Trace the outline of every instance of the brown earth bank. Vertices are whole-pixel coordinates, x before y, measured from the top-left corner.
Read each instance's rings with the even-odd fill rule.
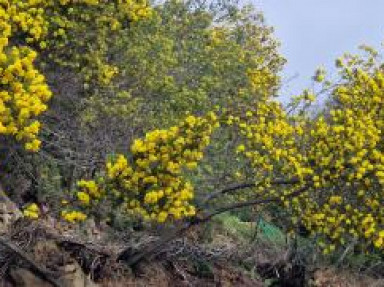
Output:
[[[2,279],[1,286],[48,286],[82,287],[91,286],[212,286],[264,286],[262,281],[251,278],[242,272],[232,267],[217,263],[206,265],[202,263],[198,265],[184,260],[162,260],[144,261],[133,268],[128,268],[122,263],[117,263],[97,257],[92,259],[91,266],[86,266],[86,262],[79,262],[66,252],[61,251],[54,241],[39,242],[34,246],[29,254],[23,252],[21,256],[3,253],[10,258],[5,268]],[[94,265],[95,270],[89,270]],[[83,261],[88,260],[83,257]]]
[[[289,259],[289,251],[283,247],[273,247],[270,242],[243,242],[232,233],[219,226],[215,226],[212,240],[208,243],[203,243],[204,233],[201,228],[197,228],[170,242],[155,253],[132,266],[128,266],[126,262],[117,260],[119,254],[129,246],[133,249],[127,255],[134,255],[145,247],[153,244],[161,238],[161,232],[153,233],[144,232],[116,233],[107,226],[96,226],[92,220],[80,228],[65,224],[48,217],[35,221],[29,221],[23,218],[21,213],[14,204],[3,194],[0,209],[0,286],[61,286],[65,287],[108,286],[208,286],[245,286],[322,287],[366,287],[384,287],[384,280],[362,275],[355,271],[340,268],[320,267],[313,268]]]
[[[171,258],[159,256],[149,260],[145,260],[132,268],[128,268],[126,264],[117,262],[109,258],[104,258],[99,254],[91,254],[92,250],[82,249],[79,242],[77,246],[68,243],[64,244],[51,239],[36,241],[29,237],[30,242],[8,242],[6,246],[1,248],[2,274],[1,286],[23,286],[27,287],[42,286],[84,287],[109,286],[158,286],[162,287],[183,286],[208,286],[241,286],[247,287],[256,286],[276,286],[351,287],[377,287],[384,286],[384,280],[376,279],[354,273],[350,271],[333,268],[319,268],[310,274],[306,272],[305,276],[296,269],[288,265],[264,263],[254,267],[258,272],[258,276],[253,276],[248,272],[232,265],[232,262],[219,260],[215,262],[193,260],[175,256]],[[30,244],[27,249],[17,247],[23,244]]]

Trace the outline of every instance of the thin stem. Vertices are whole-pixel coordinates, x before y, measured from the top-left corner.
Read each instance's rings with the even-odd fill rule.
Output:
[[[256,187],[260,186],[265,183],[264,182],[261,182],[257,183],[244,183],[232,186],[215,192],[211,193],[203,200],[204,204],[211,200],[216,198],[221,195],[233,193],[243,189]],[[269,183],[272,185],[292,185],[300,183],[301,182],[297,179],[278,179],[271,182]]]

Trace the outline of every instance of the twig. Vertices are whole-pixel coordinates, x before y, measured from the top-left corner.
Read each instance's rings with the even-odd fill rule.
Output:
[[[277,202],[281,200],[280,198],[277,198],[273,197],[275,198],[257,199],[253,200],[244,202],[241,202],[219,208],[210,213],[209,213],[200,221],[204,222],[209,220],[213,217],[222,213],[229,211],[246,207],[251,206],[260,205],[270,203]],[[298,190],[287,195],[286,198],[292,198],[297,196],[301,194],[306,191],[309,187],[309,185],[304,186]]]
[[[206,203],[211,200],[216,198],[221,195],[233,193],[240,190],[248,188],[252,188],[257,187],[264,183],[265,182],[261,183],[244,183],[232,186],[215,192],[209,194],[203,201]],[[301,182],[297,179],[278,179],[271,182],[269,183],[272,185],[292,185],[300,183]]]
[[[169,261],[169,263],[173,268],[174,269],[176,274],[182,279],[183,283],[184,283],[188,286],[192,286],[190,282],[189,282],[186,274],[181,269],[177,264],[171,261]]]
[[[354,247],[355,243],[355,241],[354,241],[348,245],[338,260],[337,259],[336,266],[339,267],[341,265],[347,255],[351,249],[352,248]]]

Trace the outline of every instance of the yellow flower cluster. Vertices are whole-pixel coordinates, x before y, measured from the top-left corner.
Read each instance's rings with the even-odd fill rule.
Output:
[[[256,106],[254,111],[247,112],[245,116],[228,116],[227,124],[237,126],[246,141],[237,147],[237,153],[244,155],[250,162],[255,174],[255,178],[263,183],[258,190],[261,196],[276,196],[293,213],[293,222],[301,222],[311,233],[322,235],[321,245],[326,253],[333,251],[338,245],[342,245],[354,238],[359,240],[362,246],[373,246],[383,249],[384,219],[384,149],[383,135],[384,131],[384,73],[376,58],[371,57],[365,61],[356,57],[338,61],[338,67],[343,81],[335,86],[332,92],[331,107],[325,114],[314,118],[310,115],[288,116],[279,103],[271,100],[263,101]],[[295,179],[299,182],[291,187],[274,188],[269,184],[276,177]],[[308,186],[307,191],[293,199],[287,199],[287,195],[304,186]]]
[[[33,119],[47,109],[46,102],[51,98],[51,92],[45,82],[45,78],[35,68],[33,63],[37,55],[34,51],[27,47],[22,47],[12,46],[11,39],[16,36],[19,29],[35,38],[39,38],[43,32],[42,29],[38,29],[40,22],[39,11],[35,11],[35,18],[25,12],[18,10],[28,4],[21,1],[17,1],[12,5],[0,7],[0,75],[1,79],[0,100],[0,135],[9,135],[13,136],[18,140],[24,142],[27,150],[35,151],[39,149],[40,143],[37,137],[41,123]]]
[[[144,0],[111,0],[104,1],[96,0],[59,0],[60,5],[64,5],[83,4],[91,6],[98,6],[108,4],[113,4],[117,6],[120,13],[125,14],[131,21],[135,22],[143,18],[149,17],[154,11],[148,6],[148,2]],[[53,1],[51,0],[51,2],[55,2]],[[33,1],[36,2],[38,1]]]
[[[294,138],[303,134],[302,125],[295,126],[290,123],[286,114],[280,104],[274,101],[269,100],[267,101],[261,101],[255,105],[255,110],[246,112],[246,117],[230,115],[227,119],[227,125],[235,125],[239,128],[241,135],[247,140],[237,147],[237,152],[244,155],[248,159],[252,166],[255,173],[255,178],[261,181],[265,181],[266,186],[271,194],[275,192],[273,189],[269,189],[268,182],[277,177],[285,177],[288,175],[303,180],[314,172],[310,166],[305,166],[307,160],[302,154]],[[263,185],[260,185],[260,191],[263,191]]]
[[[378,248],[383,248],[384,246],[384,230],[382,230],[378,232],[375,239],[374,240],[374,246]]]
[[[87,215],[82,212],[78,211],[69,211],[65,210],[61,212],[61,216],[62,218],[70,223],[82,222],[82,221],[86,220],[87,216]]]
[[[377,248],[383,248],[384,221],[383,200],[384,182],[383,178],[384,164],[383,136],[384,128],[384,114],[383,110],[384,96],[384,75],[382,69],[374,67],[368,68],[368,63],[377,63],[373,57],[369,59],[360,66],[356,58],[351,61],[338,60],[338,65],[341,74],[345,81],[334,89],[333,94],[334,107],[330,111],[327,119],[321,117],[310,131],[313,142],[311,160],[319,167],[318,176],[315,180],[315,186],[322,189],[332,189],[333,196],[328,200],[308,202],[297,211],[304,210],[306,215],[303,221],[310,229],[321,232],[331,244],[325,248],[326,252],[332,251],[330,246],[342,244],[352,238],[359,239],[363,245],[373,245]],[[311,214],[321,215],[322,219],[314,218]]]
[[[119,9],[123,14],[127,15],[129,19],[134,22],[141,20],[139,19],[147,18],[151,17],[153,13],[152,9],[148,7],[148,5],[147,1],[143,0],[118,0]]]
[[[96,182],[92,180],[87,181],[85,180],[80,180],[77,184],[79,188],[85,192],[90,196],[93,198],[97,199],[101,197],[102,196],[102,192],[99,188]],[[79,198],[82,197],[84,198],[84,196],[78,196]]]
[[[87,205],[90,200],[109,197],[115,202],[121,201],[127,212],[141,216],[147,220],[154,220],[161,223],[167,220],[182,218],[195,215],[195,208],[191,202],[194,196],[194,190],[192,184],[182,176],[183,168],[192,169],[197,168],[197,164],[203,157],[203,151],[209,145],[211,136],[215,128],[219,126],[217,117],[213,112],[204,117],[189,116],[177,126],[172,127],[166,130],[155,130],[147,133],[144,139],[136,139],[131,146],[132,157],[129,159],[123,155],[119,155],[113,160],[107,162],[105,179],[101,188],[93,181],[82,181],[78,183],[82,189],[77,195],[80,202]]]
[[[257,70],[258,69],[248,69],[247,74],[248,75],[248,79],[252,88],[257,94],[260,97],[268,98],[269,96],[273,94],[274,89],[278,86],[279,81],[279,77],[274,73],[265,68]]]
[[[33,204],[29,204],[23,211],[23,215],[31,219],[35,219],[39,218],[40,209],[39,208],[36,203],[31,203]]]
[[[81,203],[81,204],[85,205],[89,205],[90,201],[90,195],[87,193],[82,191],[78,191],[80,192],[77,192],[77,198]]]
[[[41,39],[46,35],[48,31],[48,27],[45,15],[44,7],[46,6],[49,1],[39,0],[29,0],[25,1],[9,0],[5,0],[1,2],[0,13],[0,18],[4,19],[12,28],[12,32],[16,36],[23,33],[27,35],[25,39],[26,42],[29,43],[37,41]]]

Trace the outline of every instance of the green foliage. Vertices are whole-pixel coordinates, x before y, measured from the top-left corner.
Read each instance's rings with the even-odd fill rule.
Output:
[[[231,10],[231,14],[227,13],[218,21],[214,16],[218,9],[190,9],[190,2],[174,1],[167,1],[155,8],[155,16],[132,25],[123,37],[117,41],[111,50],[115,52],[112,58],[120,73],[114,84],[120,89],[124,89],[132,98],[131,100],[113,102],[102,93],[94,95],[86,107],[103,113],[97,108],[103,103],[115,117],[122,117],[122,120],[133,119],[132,123],[144,124],[148,127],[167,126],[174,123],[188,111],[198,113],[210,111],[217,105],[224,107],[253,104],[261,96],[254,90],[249,75],[250,71],[276,75],[280,70],[284,61],[277,51],[278,44],[271,34],[271,29],[264,24],[262,16],[248,8]],[[138,122],[136,113],[121,113],[122,108],[131,111],[132,103],[145,118],[140,117],[143,122]],[[279,83],[277,78],[269,83],[271,93],[277,89]]]
[[[55,162],[51,161],[45,161],[37,164],[37,172],[39,175],[39,182],[38,182],[36,195],[39,202],[46,202],[54,205],[58,205],[62,199],[62,195],[64,191],[63,188],[62,177],[61,172],[59,168]]]
[[[226,236],[231,238],[244,240],[249,241],[251,240],[255,233],[256,226],[255,222],[244,222],[240,220],[237,216],[229,213],[225,213],[217,217],[215,221],[216,228],[222,229]]]

